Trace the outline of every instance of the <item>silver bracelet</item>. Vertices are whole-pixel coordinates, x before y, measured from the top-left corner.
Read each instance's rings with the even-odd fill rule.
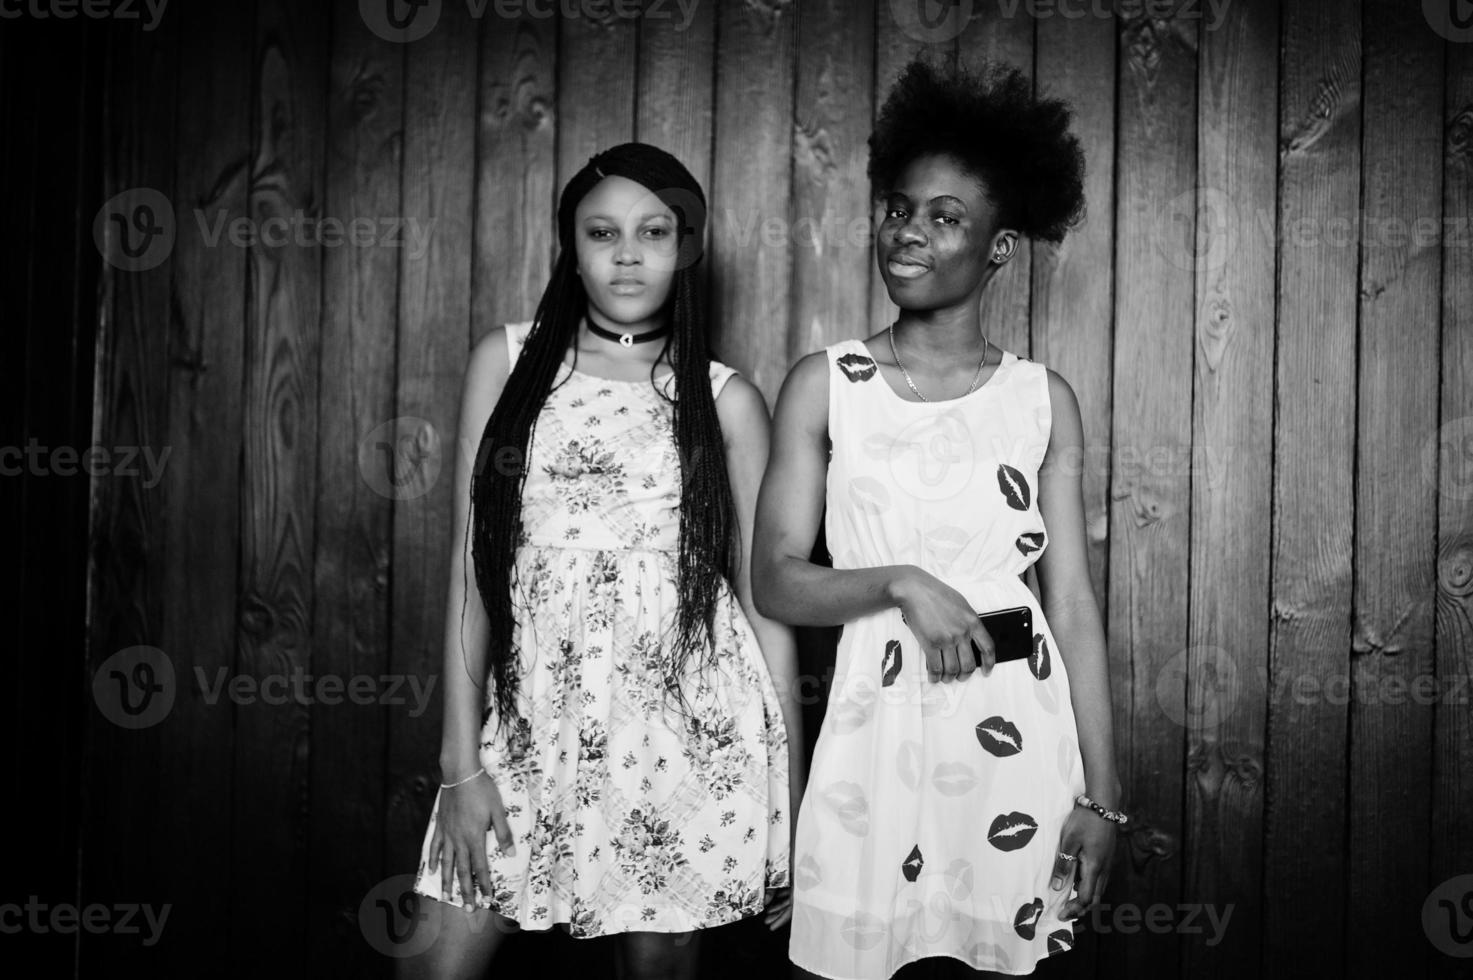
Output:
[[[1075,797],[1074,801],[1077,805],[1091,809],[1104,819],[1109,820],[1123,827],[1129,822],[1129,817],[1122,811],[1109,810],[1086,795],[1081,793]]]
[[[472,780],[481,774],[486,772],[484,767],[480,767],[474,772],[461,780],[450,783],[440,783],[441,789],[453,788],[459,786]],[[489,776],[491,774],[485,773]]]

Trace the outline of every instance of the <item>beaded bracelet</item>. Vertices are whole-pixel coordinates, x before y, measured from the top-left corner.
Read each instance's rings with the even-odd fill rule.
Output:
[[[458,781],[450,783],[441,783],[441,788],[445,789],[457,787],[472,780],[481,774],[486,772],[483,766],[468,776]]]
[[[1104,819],[1112,821],[1123,827],[1129,822],[1129,816],[1122,811],[1112,811],[1081,793],[1075,797],[1075,803],[1080,806],[1086,807],[1092,810]]]

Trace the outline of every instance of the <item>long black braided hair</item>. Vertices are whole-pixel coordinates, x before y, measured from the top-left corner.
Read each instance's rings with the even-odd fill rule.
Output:
[[[489,620],[488,674],[495,693],[485,704],[483,726],[494,712],[498,717],[497,731],[511,739],[518,719],[519,655],[512,645],[515,554],[521,537],[521,502],[532,430],[588,308],[588,298],[577,272],[574,217],[578,203],[606,176],[623,176],[648,188],[677,214],[678,261],[665,311],[672,324],[650,376],[667,353],[674,370],[677,397],[672,398],[656,383],[657,391],[673,404],[673,430],[681,468],[678,586],[679,601],[673,644],[665,645],[666,691],[685,704],[679,681],[694,655],[703,669],[714,651],[713,623],[722,577],[735,575],[735,520],[720,428],[709,378],[710,355],[698,273],[706,212],[705,196],[696,180],[674,156],[651,145],[626,142],[595,155],[566,183],[557,206],[559,253],[524,346],[484,430],[477,452],[471,484],[472,551],[476,580]],[[489,462],[509,446],[522,464],[512,476]]]

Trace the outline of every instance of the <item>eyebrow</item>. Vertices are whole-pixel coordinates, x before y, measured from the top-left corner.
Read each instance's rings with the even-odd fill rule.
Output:
[[[942,194],[931,198],[927,203],[952,203],[966,211],[966,205],[963,200],[952,195]],[[896,197],[903,198],[909,201],[911,197],[903,192],[896,190],[889,193],[888,197]]]
[[[660,212],[647,212],[639,216],[639,221],[643,222],[656,219],[670,220],[670,215]],[[616,223],[618,219],[611,216],[599,213],[586,215],[584,221],[602,220]]]

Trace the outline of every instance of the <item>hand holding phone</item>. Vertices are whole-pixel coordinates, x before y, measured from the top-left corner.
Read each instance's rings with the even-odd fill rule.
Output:
[[[1031,652],[1033,635],[1031,617],[1031,608],[1026,605],[978,614],[979,619],[992,641],[994,656],[994,664],[1027,659]],[[983,652],[973,640],[972,646],[979,665],[984,661]]]

